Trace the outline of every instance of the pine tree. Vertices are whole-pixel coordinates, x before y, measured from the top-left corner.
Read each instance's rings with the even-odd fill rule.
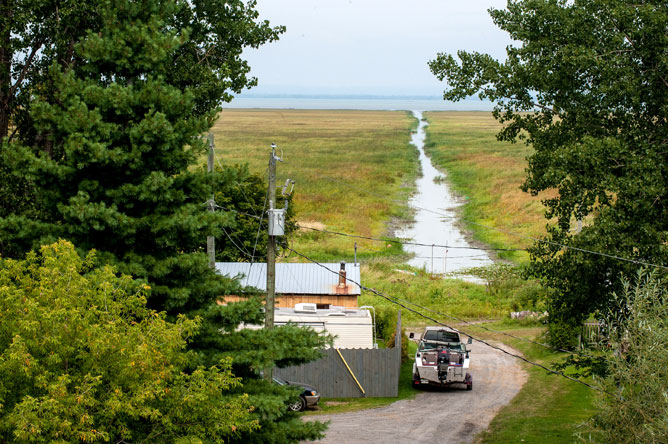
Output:
[[[244,378],[240,392],[249,393],[260,432],[237,435],[242,441],[286,442],[317,438],[324,426],[317,423],[304,423],[286,408],[295,393],[272,385],[258,378],[259,369],[269,366],[298,364],[318,357],[317,351],[326,341],[312,331],[294,327],[236,332],[239,323],[261,319],[261,304],[256,300],[228,306],[217,305],[223,295],[242,291],[237,283],[212,272],[203,250],[207,234],[222,238],[224,227],[235,227],[235,212],[208,212],[206,203],[214,189],[230,188],[235,175],[207,174],[201,165],[206,144],[202,137],[213,125],[222,100],[230,100],[231,94],[255,83],[245,62],[240,57],[242,49],[276,39],[282,28],[271,28],[267,22],[258,22],[254,2],[211,0],[105,0],[56,4],[9,4],[24,21],[0,21],[0,41],[7,33],[25,39],[17,46],[4,39],[2,56],[13,56],[13,62],[0,67],[26,73],[15,90],[10,83],[20,75],[3,82],[0,75],[0,101],[14,94],[1,111],[8,122],[0,152],[6,184],[1,185],[0,200],[11,203],[0,211],[0,255],[17,257],[60,238],[71,240],[82,253],[95,248],[98,260],[136,278],[133,285],[149,284],[148,307],[165,313],[171,321],[183,314],[201,319],[201,326],[190,346],[196,354],[189,367],[211,366],[231,356],[234,374]],[[23,55],[35,48],[35,61]]]

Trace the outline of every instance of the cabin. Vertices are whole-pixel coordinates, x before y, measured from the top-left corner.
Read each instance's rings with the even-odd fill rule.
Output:
[[[357,308],[361,290],[358,284],[360,280],[360,267],[358,263],[348,264],[343,262],[318,264],[312,263],[275,263],[276,274],[275,281],[276,307],[281,308],[292,309],[298,304],[314,304],[317,309],[329,309],[330,307]],[[216,262],[216,271],[222,275],[232,278],[238,278],[243,286],[252,287],[261,292],[266,292],[266,263]],[[228,295],[224,297],[226,303],[239,301],[245,297],[241,295]]]

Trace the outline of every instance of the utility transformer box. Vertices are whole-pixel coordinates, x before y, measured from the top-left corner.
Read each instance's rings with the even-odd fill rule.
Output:
[[[268,234],[271,236],[284,236],[285,226],[285,209],[269,209],[268,212],[268,221],[269,225],[268,230]]]

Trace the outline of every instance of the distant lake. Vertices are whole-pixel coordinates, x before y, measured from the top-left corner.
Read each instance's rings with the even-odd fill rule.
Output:
[[[492,102],[469,99],[454,103],[445,101],[439,97],[421,96],[298,96],[244,96],[234,97],[231,103],[223,103],[223,108],[297,109],[386,110],[409,110],[432,111],[440,110],[453,111],[491,111],[493,107]]]

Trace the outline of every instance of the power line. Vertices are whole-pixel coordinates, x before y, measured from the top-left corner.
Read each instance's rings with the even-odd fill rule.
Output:
[[[481,247],[476,247],[454,246],[438,244],[429,244],[391,239],[386,239],[360,235],[346,233],[303,226],[297,224],[298,228],[315,231],[331,234],[348,237],[383,242],[390,242],[405,245],[409,245],[427,247],[436,247],[450,249],[464,249],[488,251],[526,251],[526,249],[513,249],[503,248]]]
[[[507,351],[500,347],[493,345],[486,341],[476,337],[466,332],[450,326],[405,305],[373,288],[367,287],[345,276],[346,280],[358,286],[362,289],[370,292],[386,300],[420,316],[435,323],[461,332],[472,339],[510,356],[523,361],[529,364],[543,369],[549,372],[603,393],[607,393],[602,389],[553,369],[547,367],[539,363],[531,361],[524,357]],[[299,256],[333,273],[338,275],[338,273],[303,254],[289,247],[286,247]]]
[[[221,228],[233,245],[244,255],[252,259],[255,257],[249,253],[244,249],[238,245],[224,227],[221,227]]]
[[[251,271],[255,257],[255,254],[260,234],[262,226],[263,219],[266,207],[269,194],[269,190],[268,187],[265,194],[265,198],[261,215],[259,219],[258,225],[258,229],[256,235],[256,237],[253,249],[253,257],[251,258],[251,262],[249,266],[249,272],[248,270],[249,276]]]
[[[469,222],[475,225],[497,230],[512,235],[533,240],[537,242],[544,243],[589,254],[597,255],[641,265],[664,269],[668,270],[668,266],[661,265],[643,261],[636,260],[601,252],[579,248],[541,239],[521,235],[514,233],[495,227],[491,227],[473,222]],[[526,251],[526,249],[494,248],[478,247],[456,247],[444,245],[416,243],[389,239],[375,238],[368,236],[356,235],[328,230],[324,230],[298,225],[299,228],[354,238],[358,238],[376,241],[391,242],[406,245],[447,248],[464,248],[487,251]],[[216,205],[216,207],[229,211],[233,211],[251,217],[258,218],[258,217],[232,209],[227,208]]]
[[[498,231],[511,236],[536,242],[559,247],[564,249],[568,249],[584,253],[596,255],[626,262],[668,270],[668,266],[661,265],[639,260],[626,258],[612,254],[567,245],[556,242],[520,234],[502,228],[490,226],[459,217],[458,219],[467,223],[484,228]],[[388,198],[358,187],[353,187],[339,180],[325,176],[318,176],[321,178],[344,186],[363,193],[380,198],[386,199]],[[413,205],[414,208],[435,214],[445,218],[455,219],[455,217],[434,210]],[[395,199],[392,202],[403,204],[405,202]]]

